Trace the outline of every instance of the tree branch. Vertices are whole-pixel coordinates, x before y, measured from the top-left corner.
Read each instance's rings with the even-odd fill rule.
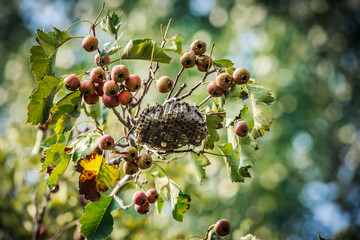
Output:
[[[185,68],[183,67],[182,67],[179,72],[176,76],[174,83],[174,85],[170,92],[169,93],[166,99],[166,100],[170,99],[171,96],[173,91],[174,90],[179,79],[181,75]]]
[[[119,112],[114,108],[113,107],[113,111],[115,115],[116,115],[118,119],[122,124],[128,128],[131,128],[131,125],[126,122],[121,116]]]

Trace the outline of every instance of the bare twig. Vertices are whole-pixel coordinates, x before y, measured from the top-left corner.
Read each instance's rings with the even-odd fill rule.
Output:
[[[125,175],[116,185],[111,192],[110,195],[111,196],[117,195],[119,191],[121,191],[122,188],[128,183],[132,182],[133,176],[131,175]]]
[[[201,114],[210,116],[213,115],[217,115],[226,114],[226,112],[218,112],[210,113],[202,112],[198,112]]]
[[[69,230],[75,226],[79,223],[79,219],[75,220],[69,223],[59,230],[55,235],[50,238],[50,240],[55,240],[59,238],[60,238],[61,235],[65,232]]]
[[[198,108],[211,98],[211,95],[208,96],[200,103],[196,106]]]
[[[173,98],[177,98],[178,96],[186,87],[187,86],[186,83],[183,83],[179,88],[175,94],[174,94]]]
[[[171,95],[172,95],[173,91],[174,90],[179,79],[181,75],[185,68],[183,67],[182,67],[179,72],[176,76],[173,87],[169,93],[166,99],[166,100],[170,99]]]
[[[129,128],[132,126],[126,122],[121,116],[119,112],[114,108],[113,107],[113,111],[115,115],[116,115],[118,119],[122,124],[128,128]]]
[[[33,240],[35,240],[39,239],[40,235],[40,228],[44,218],[45,212],[47,206],[49,201],[50,201],[51,191],[49,191],[46,195],[44,200],[40,208],[37,208],[36,215],[35,214],[34,231],[32,237]]]
[[[160,161],[162,160],[157,161],[159,160],[152,161],[154,162],[163,163],[169,163],[176,160],[183,158],[187,153],[188,152],[185,152],[179,156],[174,157],[166,160]]]

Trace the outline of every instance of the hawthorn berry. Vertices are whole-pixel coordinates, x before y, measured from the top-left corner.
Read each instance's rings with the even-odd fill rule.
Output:
[[[108,56],[108,55],[101,58],[101,61],[99,61],[100,55],[98,54],[100,53],[96,54],[94,59],[94,63],[98,65],[98,66],[102,66],[107,65],[111,62],[110,56]]]
[[[226,219],[221,219],[217,221],[214,227],[215,234],[221,237],[225,236],[229,234],[231,230],[231,226],[229,221]]]
[[[223,89],[218,87],[215,81],[211,82],[207,85],[207,90],[209,94],[213,97],[221,97],[219,96],[223,95],[224,90]]]
[[[196,61],[196,57],[194,53],[192,52],[187,52],[189,53],[184,53],[180,59],[180,61],[181,65],[185,68],[191,68],[195,66]]]
[[[165,76],[163,76],[159,78],[156,83],[156,86],[159,92],[164,93],[166,93],[170,91],[173,87],[173,81],[169,78],[171,77]]]
[[[125,80],[125,84],[124,84],[129,91],[134,92],[138,91],[141,87],[141,80],[139,76],[135,74],[130,74],[128,78],[128,79]]]
[[[134,162],[138,157],[138,152],[137,148],[131,146],[129,147],[128,147],[124,149],[124,153],[125,153],[128,155],[123,159],[127,162]]]
[[[201,55],[197,58],[196,63],[197,69],[201,72],[206,72],[211,68],[212,64],[212,60],[209,56],[205,55]]]
[[[128,68],[124,65],[116,65],[112,68],[111,73],[111,79],[117,82],[122,82],[129,78],[129,72]]]
[[[114,80],[109,80],[111,81],[107,81],[104,83],[103,90],[104,94],[108,95],[109,96],[116,96],[119,90],[119,86],[117,84]]]
[[[138,158],[136,162],[139,168],[142,169],[147,169],[151,167],[152,165],[152,159],[151,155],[145,154],[141,154]]]
[[[118,106],[119,106],[120,103],[118,97],[116,96],[109,96],[105,94],[103,94],[102,99],[103,103],[106,108],[114,108]]]
[[[156,189],[149,189],[146,193],[148,200],[149,203],[152,204],[156,202],[159,196],[159,195]]]
[[[99,147],[103,150],[109,150],[112,146],[113,148],[114,142],[114,141],[113,137],[107,134],[108,135],[103,135],[99,140]]]
[[[99,67],[95,67],[97,68],[93,68],[90,73],[90,80],[91,80],[95,83],[101,83],[106,77],[105,71],[101,68]]]
[[[137,171],[138,173],[138,167],[135,162],[127,162],[125,161],[123,165],[123,170],[126,175],[132,175],[136,173]]]
[[[127,90],[125,90],[121,91],[121,92],[117,94],[119,101],[121,105],[126,105],[124,106],[131,104],[131,103],[133,99],[132,93],[131,92]]]
[[[149,208],[150,206],[148,202],[145,203],[145,204],[141,206],[142,205],[137,205],[136,203],[135,208],[136,212],[137,212],[142,215],[144,215],[149,212]]]
[[[250,77],[250,74],[248,70],[243,67],[238,67],[233,73],[233,79],[236,84],[245,84],[249,81]]]
[[[84,95],[84,100],[87,104],[91,105],[97,103],[99,100],[99,96],[95,93],[96,94],[88,95]]]
[[[64,83],[66,89],[70,90],[71,91],[75,91],[80,85],[80,80],[76,75],[72,74],[68,76],[63,80],[63,84]]]
[[[220,88],[225,89],[229,89],[231,87],[233,80],[232,76],[230,74],[226,73],[223,73],[219,74],[216,78],[216,85]]]
[[[235,125],[234,130],[237,136],[238,135],[240,137],[244,137],[248,135],[249,128],[249,124],[248,126],[247,122],[243,121],[240,121]]]
[[[105,85],[106,80],[104,80],[100,83],[96,83],[95,85],[95,89],[98,96],[103,96],[104,92],[103,89],[104,83]]]
[[[148,198],[146,194],[143,192],[136,192],[133,196],[133,200],[134,204],[136,204],[142,206],[146,203],[148,202]]]
[[[84,81],[80,83],[80,92],[81,92],[85,95],[91,95],[95,94],[95,87],[94,83],[90,80],[84,80]]]
[[[98,47],[98,39],[96,37],[92,36],[88,36],[84,38],[82,42],[82,46],[87,52],[91,52],[95,51]]]
[[[191,51],[196,55],[201,55],[205,53],[207,49],[207,46],[205,42],[200,40],[196,40],[194,41],[193,41],[190,47]]]

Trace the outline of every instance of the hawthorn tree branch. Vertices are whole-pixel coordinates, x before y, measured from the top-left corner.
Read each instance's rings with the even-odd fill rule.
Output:
[[[174,85],[172,89],[170,91],[166,99],[166,100],[170,99],[171,96],[173,92],[180,77],[185,68],[183,67],[182,67],[179,72],[176,76],[174,83]]]
[[[226,112],[218,112],[210,113],[202,112],[198,112],[201,114],[210,116],[213,115],[217,115],[226,114]]]
[[[133,178],[133,176],[131,175],[125,175],[116,185],[111,192],[110,195],[111,196],[117,195],[121,190],[127,183],[130,183]]]
[[[211,98],[211,95],[208,96],[200,103],[196,106],[198,108]]]
[[[34,221],[34,231],[32,236],[32,240],[38,240],[40,237],[40,228],[43,221],[45,215],[45,211],[49,201],[50,201],[51,191],[49,191],[46,195],[44,200],[40,208],[37,208],[37,209]]]

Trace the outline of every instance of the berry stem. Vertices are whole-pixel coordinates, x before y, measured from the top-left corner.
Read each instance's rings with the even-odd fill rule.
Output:
[[[179,72],[176,76],[173,87],[170,91],[166,99],[166,100],[170,99],[171,96],[173,91],[174,90],[177,83],[181,75],[185,68],[183,67],[182,67]]]
[[[202,112],[198,112],[201,114],[210,116],[213,115],[217,115],[226,114],[226,112],[218,112],[210,113]]]
[[[206,234],[204,239],[206,240],[210,239],[212,229],[214,228],[215,224],[212,224],[207,230]]]
[[[122,124],[128,128],[131,128],[131,125],[126,122],[121,116],[119,112],[114,108],[113,107],[113,111],[115,115],[116,115],[118,119]]]
[[[208,96],[200,103],[196,106],[198,108],[211,98],[211,95]]]
[[[110,195],[111,196],[117,195],[124,186],[129,183],[134,182],[133,180],[133,176],[131,175],[125,175],[116,185],[111,192]]]

